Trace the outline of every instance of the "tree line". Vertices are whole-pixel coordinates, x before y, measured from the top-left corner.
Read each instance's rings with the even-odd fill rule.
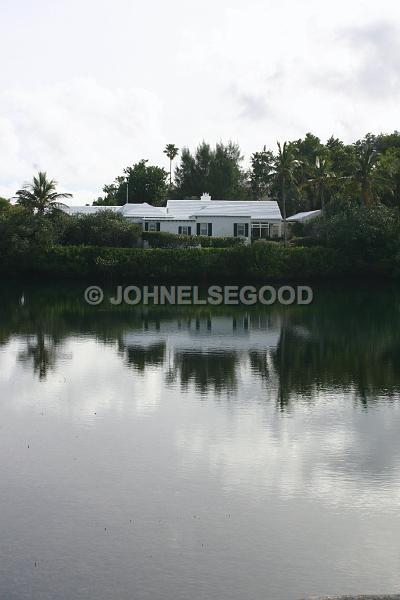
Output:
[[[290,215],[300,211],[322,209],[331,203],[345,200],[356,201],[361,207],[380,202],[390,207],[398,207],[400,197],[400,133],[396,131],[390,134],[368,135],[350,145],[332,136],[324,143],[315,135],[307,133],[304,138],[277,144],[275,150],[264,147],[251,155],[249,169],[243,166],[243,155],[238,144],[233,142],[219,143],[214,147],[204,141],[193,151],[185,147],[180,150],[173,144],[168,144],[164,151],[170,161],[169,170],[149,164],[146,159],[126,168],[112,183],[104,186],[102,195],[93,204],[113,205],[128,202],[145,202],[161,206],[170,198],[182,199],[199,198],[203,192],[209,192],[213,199],[230,200],[255,200],[278,199],[283,214]],[[174,159],[177,163],[172,177],[172,167]]]
[[[145,158],[126,168],[112,183],[104,185],[102,194],[92,203],[96,205],[122,205],[127,202],[136,203],[145,202],[162,207],[169,198],[184,199],[198,198],[206,191],[215,199],[228,200],[255,200],[278,199],[284,217],[304,210],[324,209],[330,205],[351,201],[366,207],[380,202],[391,208],[399,206],[400,194],[400,133],[396,131],[390,134],[368,135],[352,144],[346,144],[338,138],[330,137],[325,144],[315,135],[308,133],[301,139],[278,144],[274,150],[264,147],[251,155],[249,169],[243,167],[243,155],[238,144],[233,142],[219,143],[214,147],[204,141],[193,151],[185,147],[180,150],[173,144],[167,144],[164,151],[169,161],[169,169],[150,164]],[[48,180],[44,173],[39,173],[32,182],[16,192],[17,202],[28,207],[36,207],[39,211],[48,203],[61,201],[71,196],[57,194],[54,180]]]

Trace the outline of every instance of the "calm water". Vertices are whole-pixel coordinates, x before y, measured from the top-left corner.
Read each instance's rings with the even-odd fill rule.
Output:
[[[0,599],[237,600],[298,599],[306,595],[400,591],[400,290],[317,290],[314,306],[280,309],[130,308],[109,310],[84,307],[81,288],[16,287],[0,293]]]

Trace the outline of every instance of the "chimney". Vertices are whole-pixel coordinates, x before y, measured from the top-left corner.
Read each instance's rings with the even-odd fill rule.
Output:
[[[202,201],[211,201],[211,196],[207,193],[203,193],[200,199]]]

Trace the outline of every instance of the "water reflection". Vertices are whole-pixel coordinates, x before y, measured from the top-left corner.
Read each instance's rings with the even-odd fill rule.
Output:
[[[95,309],[83,305],[81,288],[26,287],[1,292],[0,345],[0,598],[79,598],[83,589],[100,600],[116,597],[126,600],[207,598],[212,600],[268,597],[282,599],[364,592],[394,593],[399,586],[400,485],[399,314],[396,291],[319,290],[314,306],[266,309],[166,307]]]
[[[191,307],[150,307],[98,310],[85,306],[81,299],[80,290],[70,288],[59,290],[31,287],[1,293],[3,310],[0,326],[0,348],[16,337],[22,346],[18,354],[18,360],[31,366],[35,375],[44,380],[50,370],[56,369],[58,360],[64,362],[72,355],[65,352],[64,345],[68,340],[84,336],[112,346],[128,366],[142,373],[151,368],[163,369],[165,383],[177,383],[185,390],[192,384],[201,394],[209,392],[235,394],[241,374],[249,371],[262,382],[266,389],[276,389],[276,402],[284,410],[298,397],[310,399],[322,389],[341,389],[352,392],[357,400],[365,405],[382,393],[389,399],[398,392],[400,377],[400,308],[392,289],[373,294],[365,290],[332,292],[321,290],[314,305],[309,307],[243,309],[239,307],[213,310]],[[23,294],[24,304],[18,301]]]

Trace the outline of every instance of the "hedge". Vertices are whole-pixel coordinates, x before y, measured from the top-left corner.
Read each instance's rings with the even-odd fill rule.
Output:
[[[274,280],[298,280],[334,277],[342,274],[349,270],[349,264],[345,267],[337,251],[325,248],[285,247],[275,242],[250,246],[239,246],[227,248],[137,249],[92,247],[56,246],[49,250],[35,252],[21,258],[11,259],[2,262],[0,267],[1,273],[27,274],[49,278],[75,278],[97,280],[109,280],[133,283],[138,282],[204,283],[209,282],[266,282]]]
[[[244,244],[242,238],[234,237],[224,237],[196,236],[180,235],[164,232],[142,232],[142,239],[147,242],[151,248],[188,248],[192,247],[215,248],[226,248]]]

